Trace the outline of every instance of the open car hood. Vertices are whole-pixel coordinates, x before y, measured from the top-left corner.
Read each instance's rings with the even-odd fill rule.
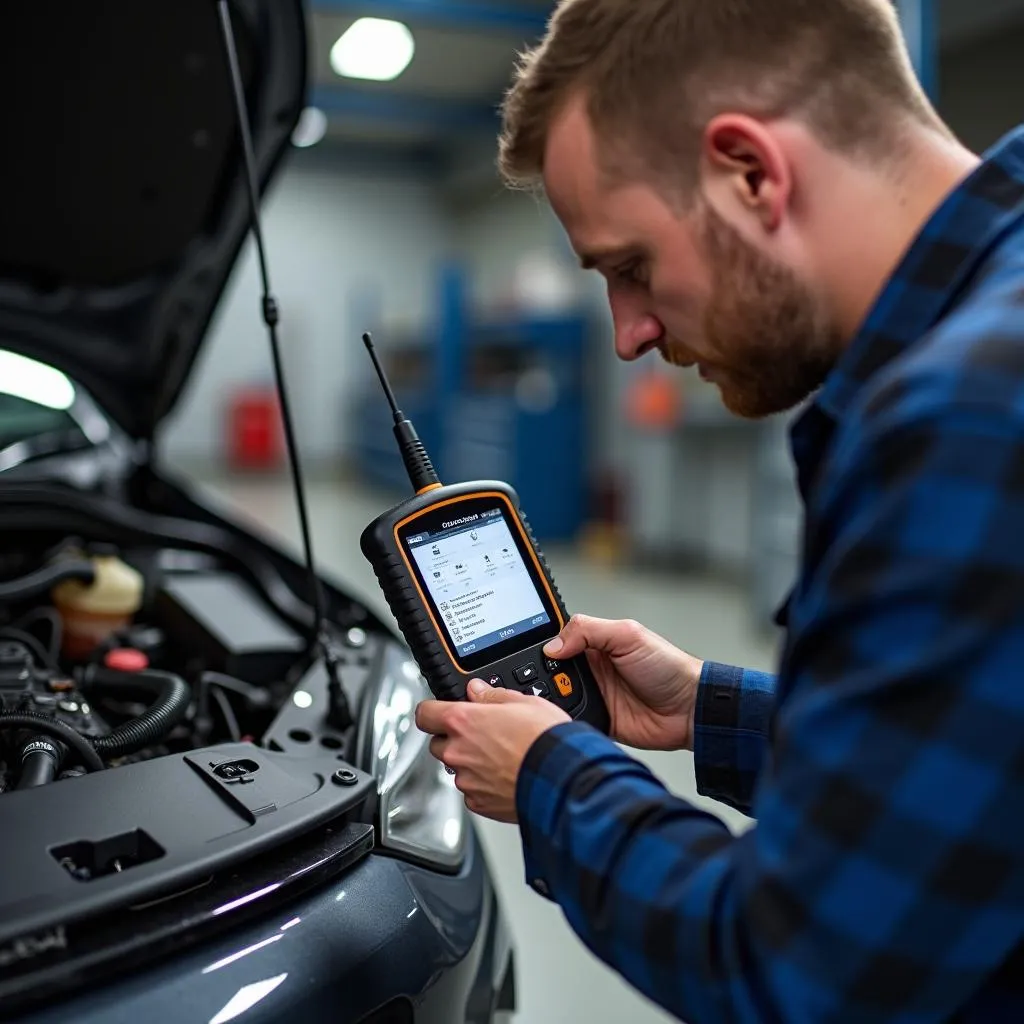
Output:
[[[0,111],[0,136],[6,140],[0,179],[0,346],[56,366],[80,383],[131,436],[149,439],[181,393],[250,224],[229,74],[214,0],[175,0],[170,4],[129,0],[36,0],[4,6],[0,16],[0,87],[6,99]],[[303,105],[306,87],[306,29],[300,0],[230,0],[261,186],[265,190],[286,149]]]

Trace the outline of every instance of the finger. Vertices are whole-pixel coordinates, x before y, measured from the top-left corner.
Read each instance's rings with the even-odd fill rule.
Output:
[[[517,691],[492,687],[480,680],[475,679],[470,681],[467,687],[468,698],[472,703],[489,704],[500,704],[513,703],[528,699],[526,695]]]
[[[429,743],[429,750],[432,756],[443,763],[448,764],[448,756],[451,741],[446,736],[433,736]]]
[[[609,620],[583,615],[574,615],[555,639],[545,646],[544,653],[550,657],[563,659],[573,657],[589,649],[603,652],[612,655],[621,655],[636,647],[644,638],[646,631],[639,623],[631,620]]]
[[[446,735],[450,732],[449,723],[449,718],[455,705],[449,702],[444,702],[433,700],[427,700],[420,703],[417,708],[415,718],[417,727],[423,732],[434,735]]]

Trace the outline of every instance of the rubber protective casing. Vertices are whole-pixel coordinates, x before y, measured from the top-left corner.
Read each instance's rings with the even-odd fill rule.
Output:
[[[453,662],[440,638],[408,567],[396,536],[396,527],[411,516],[453,499],[467,499],[495,492],[507,498],[521,527],[527,543],[534,551],[560,616],[559,630],[568,621],[569,615],[541,550],[521,509],[518,495],[508,483],[494,481],[476,481],[440,487],[420,494],[386,512],[367,526],[360,539],[361,550],[373,568],[383,593],[400,629],[434,696],[441,700],[464,700],[469,679],[480,676],[481,672],[465,673]],[[582,655],[568,661],[576,670],[582,683],[583,701],[573,716],[607,734],[610,727],[608,712],[586,656]]]

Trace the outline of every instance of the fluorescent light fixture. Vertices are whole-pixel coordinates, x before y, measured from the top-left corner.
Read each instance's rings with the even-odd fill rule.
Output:
[[[335,43],[330,54],[331,66],[338,76],[376,81],[393,81],[406,70],[415,53],[415,41],[409,28],[401,22],[371,17],[358,18]]]
[[[302,112],[291,139],[292,144],[298,148],[309,148],[320,142],[326,134],[328,126],[327,115],[320,109],[316,107],[306,107]]]
[[[40,362],[10,352],[0,351],[0,393],[4,393],[57,410],[68,410],[75,401],[75,390],[69,379],[61,372]]]

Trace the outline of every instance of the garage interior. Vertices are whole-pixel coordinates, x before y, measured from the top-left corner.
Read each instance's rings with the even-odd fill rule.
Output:
[[[542,33],[552,5],[548,0],[309,0],[309,100],[286,164],[264,202],[264,228],[280,318],[285,369],[308,490],[318,566],[390,621],[390,613],[358,543],[364,526],[405,494],[401,466],[392,448],[389,414],[359,340],[371,330],[406,412],[414,419],[445,479],[497,478],[511,481],[529,511],[569,609],[610,618],[634,618],[701,657],[772,670],[779,640],[772,619],[796,571],[800,518],[786,436],[788,418],[755,424],[732,418],[696,374],[616,362],[601,281],[580,270],[559,225],[540,197],[505,191],[494,170],[497,108],[519,52]],[[301,558],[296,507],[277,415],[270,357],[259,315],[260,289],[256,253],[247,242],[183,397],[157,439],[163,462],[234,517],[269,533]],[[920,76],[960,138],[980,152],[1020,122],[1024,108],[1024,0],[903,0],[899,6]],[[652,1022],[670,1019],[598,962],[577,940],[556,907],[527,891],[517,830],[480,820],[480,832],[517,947],[518,1024]],[[404,69],[387,82],[339,74],[339,43],[359,19],[384,19],[403,24],[414,48]],[[743,816],[696,796],[691,754],[641,754],[671,789],[719,814],[738,832],[750,825]]]

